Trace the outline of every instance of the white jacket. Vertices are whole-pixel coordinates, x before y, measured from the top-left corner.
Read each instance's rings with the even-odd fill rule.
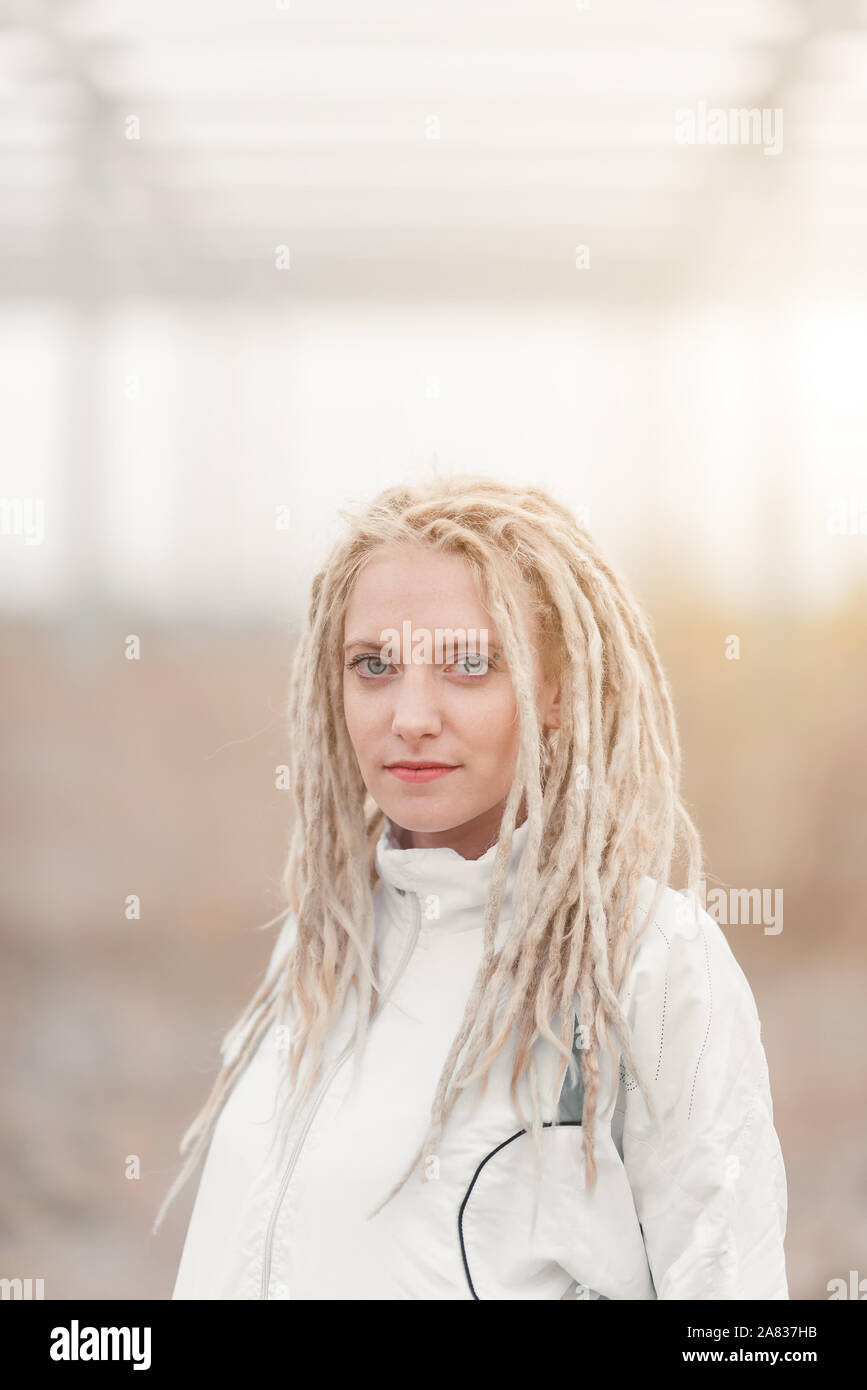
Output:
[[[549,1109],[557,1056],[549,1043],[536,1042],[543,1121],[541,1183],[536,1204],[534,1144],[517,1121],[509,1093],[514,1046],[506,1046],[493,1064],[480,1105],[476,1085],[464,1090],[443,1126],[437,1175],[424,1182],[420,1166],[377,1216],[367,1216],[399,1180],[426,1133],[434,1091],[482,956],[484,907],[496,849],[470,861],[449,849],[399,849],[388,822],[375,851],[381,882],[373,896],[384,995],[371,1026],[361,1075],[355,1075],[349,1042],[354,1024],[354,994],[327,1042],[321,1083],[293,1124],[283,1159],[267,1164],[281,1039],[276,1025],[265,1035],[222,1110],[206,1157],[174,1288],[174,1299],[788,1299],[784,1251],[787,1196],[784,1164],[774,1124],[767,1066],[753,994],[719,926],[703,909],[689,923],[685,897],[666,887],[657,912],[641,938],[621,997],[663,1128],[653,1129],[640,1091],[621,1063],[615,1078],[607,1048],[599,1050],[600,1086],[595,1123],[596,1189],[586,1190],[581,1139],[583,1088],[566,1073],[555,1115]],[[528,831],[526,822],[516,832],[497,945],[511,916],[515,873]],[[275,972],[295,928],[289,914],[268,967]],[[533,1116],[526,1073],[519,1088],[525,1116]],[[650,905],[657,884],[644,877],[641,904]]]

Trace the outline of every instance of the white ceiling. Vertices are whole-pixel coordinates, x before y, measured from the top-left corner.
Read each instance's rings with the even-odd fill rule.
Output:
[[[139,0],[27,1],[0,8],[0,293],[114,296],[136,291],[273,298],[276,246],[289,246],[291,292],[303,295],[552,295],[558,298],[670,293],[719,275],[743,286],[751,256],[769,273],[864,276],[867,199],[867,5],[864,0],[747,0],[742,4],[594,2],[589,10],[563,1],[339,4],[313,0]],[[706,105],[783,109],[784,152],[767,158],[759,147],[684,147],[674,141],[675,111]],[[592,275],[576,273],[575,247],[589,246]],[[130,117],[139,123],[139,139],[126,138]],[[425,138],[435,118],[440,138]]]

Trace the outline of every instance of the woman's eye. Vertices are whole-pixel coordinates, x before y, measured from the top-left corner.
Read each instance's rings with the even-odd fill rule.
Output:
[[[359,669],[359,674],[364,674],[360,669],[363,663],[371,662],[383,669],[379,670],[372,670],[367,666],[365,674],[369,677],[379,676],[385,673],[389,668],[389,663],[383,661],[380,656],[372,654],[366,654],[355,658],[348,664],[351,669]]]
[[[465,674],[476,676],[485,674],[489,668],[489,661],[487,656],[476,654],[471,654],[457,663],[458,666],[464,669]]]
[[[365,679],[377,678],[387,673],[391,665],[377,654],[368,653],[357,656],[346,664],[348,670],[356,669],[361,677]],[[477,678],[486,674],[493,667],[490,657],[480,654],[470,654],[444,669],[449,670],[458,670],[465,675]]]

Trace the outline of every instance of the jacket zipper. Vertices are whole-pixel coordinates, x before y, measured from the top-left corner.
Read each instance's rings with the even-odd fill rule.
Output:
[[[301,1132],[297,1139],[282,1176],[276,1199],[266,1232],[260,1293],[260,1300],[267,1300],[270,1280],[273,1240],[280,1211],[292,1175],[312,1124],[324,1097],[335,1077],[353,1050],[354,1042],[353,1038],[344,1048],[321,1081],[313,1097]],[[416,945],[421,925],[421,907],[418,897],[413,893],[414,920],[410,938],[397,967],[386,989],[380,997],[369,1026],[373,1026],[408,964]]]

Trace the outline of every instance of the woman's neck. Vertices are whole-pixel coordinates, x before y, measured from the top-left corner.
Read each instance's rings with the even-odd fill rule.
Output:
[[[468,822],[442,831],[411,831],[394,825],[395,833],[401,848],[450,848],[468,860],[478,859],[497,842],[506,802],[502,801]],[[522,798],[516,821],[516,828],[526,821],[526,798]]]

